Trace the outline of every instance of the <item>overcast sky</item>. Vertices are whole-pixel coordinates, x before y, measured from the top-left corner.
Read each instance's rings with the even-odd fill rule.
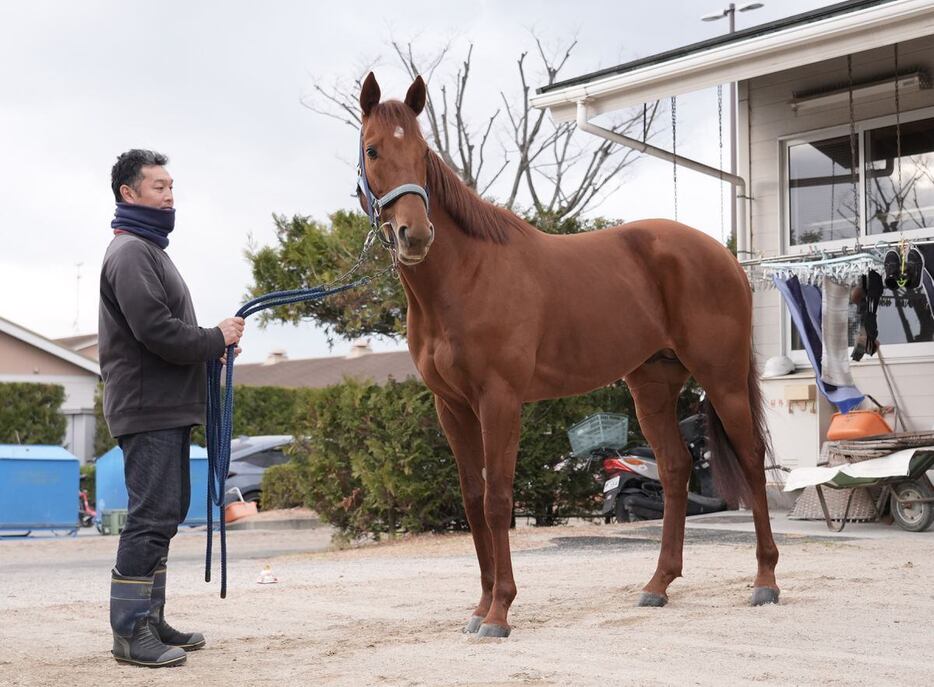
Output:
[[[0,315],[50,338],[96,331],[99,267],[111,234],[113,207],[109,173],[116,155],[132,146],[152,148],[170,155],[169,168],[175,179],[176,227],[168,250],[190,286],[200,323],[210,327],[236,310],[252,279],[243,252],[251,236],[258,245],[274,241],[271,213],[306,214],[322,219],[338,208],[351,208],[357,134],[347,126],[315,114],[301,104],[316,82],[351,81],[363,66],[382,56],[376,71],[385,97],[402,97],[410,81],[391,59],[388,40],[412,41],[417,53],[430,54],[449,41],[452,45],[451,72],[471,42],[475,47],[467,110],[480,121],[499,106],[499,92],[516,93],[515,59],[522,50],[534,50],[533,31],[553,50],[576,37],[579,42],[562,75],[567,78],[711,37],[727,30],[726,21],[703,23],[698,17],[728,5],[714,0],[689,0],[553,2],[544,0],[357,2],[202,2],[167,0],[156,3],[104,1],[56,2],[20,0],[0,4]],[[673,215],[671,165],[647,158],[629,169],[625,184],[592,213],[626,220]],[[285,348],[291,358],[344,354],[350,344],[338,341],[332,354],[322,333],[312,325],[259,327],[248,324],[242,361],[261,361],[272,349]],[[678,152],[714,165],[718,163],[716,90],[679,99]],[[688,171],[679,171],[679,219],[720,237],[719,182]],[[737,15],[738,29],[833,3],[819,0],[771,0],[761,9]],[[402,348],[405,342],[373,341],[377,351]],[[655,141],[667,149],[671,139],[667,123]]]

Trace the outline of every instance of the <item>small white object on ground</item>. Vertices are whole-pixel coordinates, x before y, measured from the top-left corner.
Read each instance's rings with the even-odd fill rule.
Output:
[[[272,574],[271,568],[269,563],[266,563],[263,568],[257,580],[257,584],[268,584],[275,583],[279,580]]]

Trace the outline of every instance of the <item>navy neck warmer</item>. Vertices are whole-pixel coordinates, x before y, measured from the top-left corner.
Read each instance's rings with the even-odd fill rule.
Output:
[[[113,229],[129,232],[151,241],[164,250],[169,244],[168,234],[174,229],[175,213],[175,208],[165,209],[155,208],[141,205],[117,202],[116,206],[115,217],[111,224]]]

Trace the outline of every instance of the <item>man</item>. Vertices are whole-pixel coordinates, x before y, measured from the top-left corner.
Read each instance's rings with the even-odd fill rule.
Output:
[[[198,327],[188,288],[166,252],[175,217],[172,179],[165,168],[167,157],[153,151],[133,149],[119,156],[111,172],[112,188],[117,204],[112,226],[115,235],[106,252],[101,270],[99,324],[99,354],[104,387],[104,414],[110,430],[124,453],[129,516],[120,538],[115,566],[112,572],[110,614],[114,642],[112,652],[117,661],[153,667],[180,665],[186,661],[186,651],[199,648],[205,644],[202,634],[175,631],[164,618],[166,563],[170,541],[187,515],[190,497],[189,454],[191,426],[204,423],[206,395],[204,362],[223,357],[227,346],[239,342],[245,325],[242,318],[227,318],[212,330]]]

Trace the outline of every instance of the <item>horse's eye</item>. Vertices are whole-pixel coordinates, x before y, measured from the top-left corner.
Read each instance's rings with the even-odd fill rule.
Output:
[[[369,158],[374,160],[377,159],[378,155],[377,150],[373,147],[371,146],[366,149],[366,153]]]

